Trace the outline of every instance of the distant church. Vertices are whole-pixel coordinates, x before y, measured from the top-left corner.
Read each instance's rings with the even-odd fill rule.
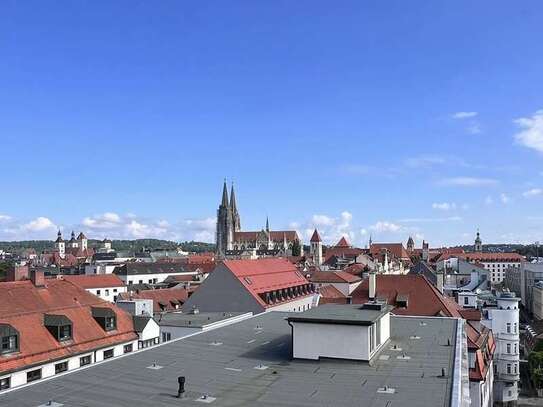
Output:
[[[237,207],[233,183],[231,189],[230,200],[228,194],[226,180],[223,185],[222,200],[217,212],[216,243],[217,254],[222,257],[241,257],[256,256],[260,257],[264,256],[291,255],[295,246],[302,247],[302,243],[296,231],[271,231],[269,227],[269,222],[266,218],[266,228],[259,231],[241,231],[241,227],[240,216]]]

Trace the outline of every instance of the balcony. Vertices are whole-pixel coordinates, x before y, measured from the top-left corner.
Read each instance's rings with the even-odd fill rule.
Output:
[[[495,379],[503,381],[509,381],[513,382],[521,380],[520,379],[520,374],[518,373],[513,373],[499,372],[495,375]]]
[[[518,362],[520,357],[521,356],[517,353],[501,353],[496,356],[496,357],[497,360],[501,360],[511,362]]]

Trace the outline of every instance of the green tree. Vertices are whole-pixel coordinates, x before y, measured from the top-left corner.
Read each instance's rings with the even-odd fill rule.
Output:
[[[292,255],[295,256],[300,256],[301,254],[301,248],[300,243],[296,240],[295,240],[292,246]]]

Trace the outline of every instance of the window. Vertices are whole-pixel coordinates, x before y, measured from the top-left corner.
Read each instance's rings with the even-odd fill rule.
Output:
[[[510,354],[511,352],[511,344],[508,343],[506,346],[507,350],[506,353]]]
[[[507,374],[511,374],[511,364],[507,364],[507,370],[506,368]]]
[[[126,344],[128,345],[124,345],[124,353],[129,353],[133,351],[133,345],[131,344]]]
[[[514,344],[514,353],[517,354],[518,352],[517,344]]]
[[[109,289],[106,289],[105,291],[105,295],[108,296],[109,296]]]
[[[506,323],[506,331],[507,333],[511,333],[511,323]]]
[[[143,280],[139,280],[139,284],[143,284]]]
[[[128,285],[133,285],[133,281],[131,280],[129,280],[128,283]]]
[[[113,290],[114,293],[117,293],[118,290],[115,288]]]
[[[106,317],[105,322],[105,323],[106,330],[111,330],[115,329],[116,325],[115,321],[115,317]]]
[[[41,369],[37,369],[32,371],[27,372],[27,383],[41,379],[42,375],[42,373]]]
[[[91,355],[87,355],[87,356],[80,357],[79,362],[80,360],[80,367],[91,364]]]
[[[59,328],[59,340],[62,341],[71,339],[72,336],[71,331],[71,325],[64,325]]]
[[[101,290],[96,290],[96,295],[99,296],[101,295]]]
[[[9,389],[11,384],[10,381],[10,377],[8,377],[0,379],[0,390],[2,390]]]
[[[170,341],[171,339],[171,333],[167,332],[163,332],[162,335],[162,340],[163,342]]]
[[[469,304],[469,300],[467,296],[465,296],[464,299],[464,305],[468,305]]]
[[[103,359],[105,360],[111,358],[113,358],[114,354],[114,350],[112,349],[108,349],[110,350],[105,350],[103,353]]]
[[[10,335],[8,336],[3,336],[2,338],[1,345],[1,349],[0,353],[4,354],[5,353],[9,353],[14,352],[18,350],[18,339],[17,335]]]
[[[64,372],[68,370],[68,361],[56,364],[55,365],[55,374],[58,374]]]
[[[516,325],[518,325],[515,321],[514,326],[514,331],[512,332],[517,333],[518,333],[518,326]]]

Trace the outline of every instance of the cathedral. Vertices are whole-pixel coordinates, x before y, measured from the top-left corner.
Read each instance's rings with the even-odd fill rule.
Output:
[[[288,255],[292,255],[295,250],[302,247],[302,243],[296,231],[272,231],[269,227],[269,222],[267,218],[265,228],[259,231],[241,231],[241,227],[240,216],[237,207],[234,186],[231,187],[230,198],[228,196],[226,180],[223,186],[222,199],[217,212],[216,245],[217,254],[221,257],[245,257],[247,253],[252,252],[259,257],[265,256]]]

